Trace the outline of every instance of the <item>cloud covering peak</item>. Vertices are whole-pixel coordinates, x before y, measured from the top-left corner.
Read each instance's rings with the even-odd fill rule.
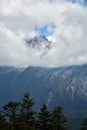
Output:
[[[87,7],[83,5],[83,1],[76,1],[76,3],[71,2],[67,0],[68,1],[62,0],[42,0],[44,1],[39,0],[35,1],[36,0],[0,0],[0,65],[4,65],[17,66],[21,67],[30,65],[35,66],[55,67],[71,65],[82,64],[87,63]],[[39,50],[31,48],[26,46],[24,39],[26,38],[30,39],[36,36],[40,35],[40,34],[44,29],[45,26],[46,28],[49,33],[48,39],[53,41],[53,45],[51,49],[44,55],[42,57],[42,53],[44,50],[43,46],[40,50]],[[40,28],[39,34],[35,29],[35,27]],[[54,28],[50,25],[54,25],[55,28]]]

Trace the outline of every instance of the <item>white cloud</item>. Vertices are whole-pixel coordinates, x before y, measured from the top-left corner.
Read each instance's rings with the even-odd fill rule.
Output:
[[[40,66],[53,67],[70,65],[87,63],[87,12],[87,8],[79,4],[80,3],[73,4],[64,0],[52,0],[54,1],[49,0],[49,1],[45,0],[41,1],[42,0],[35,1],[37,0],[0,0],[0,52],[0,65],[5,65],[24,66],[29,65]],[[48,27],[48,31],[52,33],[54,30],[54,34],[48,38],[53,40],[55,44],[53,48],[50,50],[46,56],[41,57],[41,51],[39,52],[36,50],[27,47],[24,43],[23,39],[26,37],[31,37],[36,35],[36,34],[33,29],[36,25],[40,26],[49,25],[53,23],[56,27],[53,31],[52,28]]]

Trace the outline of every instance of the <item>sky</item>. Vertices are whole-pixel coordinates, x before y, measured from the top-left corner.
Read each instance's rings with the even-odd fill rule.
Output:
[[[87,0],[34,0],[0,0],[0,66],[6,65],[11,66],[21,67],[30,66],[54,67],[59,67],[72,65],[76,65],[83,64],[87,63]],[[44,36],[46,37],[53,42],[53,47],[49,50],[47,54],[43,56],[41,55],[43,50],[43,48],[40,49],[42,50],[36,50],[32,48],[27,47],[25,43],[24,39],[28,38],[30,39],[36,36]]]

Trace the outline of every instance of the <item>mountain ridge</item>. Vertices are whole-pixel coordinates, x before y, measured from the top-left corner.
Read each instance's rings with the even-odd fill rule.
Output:
[[[51,108],[57,105],[61,105],[65,107],[65,111],[68,112],[86,109],[87,105],[87,64],[79,66],[72,66],[61,68],[50,68],[34,67],[30,67],[19,69],[11,67],[0,67],[0,90],[1,100],[2,104],[12,99],[17,100],[21,98],[24,92],[29,91],[37,103],[35,104],[39,104],[35,107],[38,109],[43,102],[43,104],[45,103],[47,104],[49,108]],[[5,100],[5,101],[3,100],[4,98]]]

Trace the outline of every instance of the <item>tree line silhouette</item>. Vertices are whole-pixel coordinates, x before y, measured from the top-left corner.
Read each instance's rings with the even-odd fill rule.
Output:
[[[32,108],[35,103],[33,99],[31,98],[29,92],[25,93],[21,102],[17,102],[11,101],[6,104],[3,106],[1,111],[0,112],[0,130],[65,130],[70,129],[67,119],[67,116],[63,114],[63,107],[60,106],[56,107],[51,111],[49,111],[46,105],[42,105],[39,111],[40,112],[35,112]],[[83,122],[81,129],[82,130],[87,130],[87,119],[84,119]]]

